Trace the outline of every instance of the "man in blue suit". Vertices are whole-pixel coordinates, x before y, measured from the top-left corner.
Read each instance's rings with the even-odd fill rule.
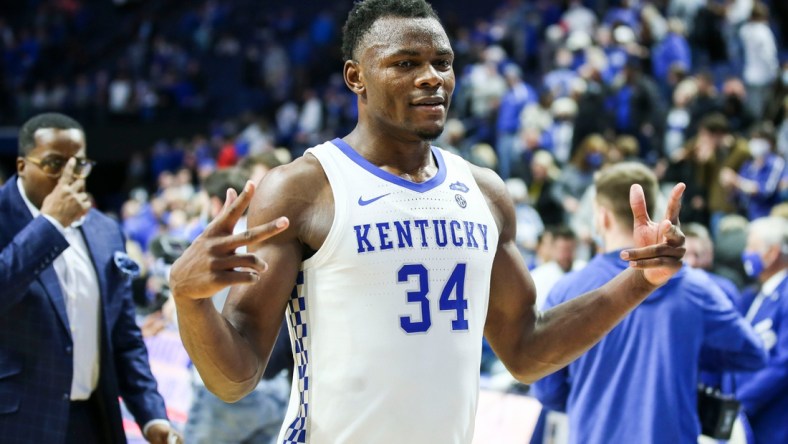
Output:
[[[758,281],[757,287],[743,292],[740,308],[746,319],[752,323],[754,329],[761,337],[768,354],[768,362],[765,368],[752,372],[738,372],[733,375],[733,387],[752,428],[756,444],[767,443],[788,443],[788,345],[788,221],[778,216],[770,216],[754,220],[749,226],[747,242],[743,256],[744,268],[748,275]]]
[[[33,117],[20,129],[17,173],[0,188],[0,439],[3,443],[92,444],[125,442],[118,397],[122,398],[151,443],[166,443],[169,435],[181,439],[169,426],[163,401],[151,372],[144,343],[136,323],[129,283],[137,267],[125,254],[124,238],[118,224],[93,208],[85,189],[85,179],[94,164],[86,158],[85,134],[79,123],[61,114],[48,113]]]

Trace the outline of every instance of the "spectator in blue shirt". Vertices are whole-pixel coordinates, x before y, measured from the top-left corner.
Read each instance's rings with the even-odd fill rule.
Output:
[[[567,367],[535,383],[533,389],[538,399],[548,408],[567,412],[569,417],[569,443],[627,443],[650,444],[697,442],[700,431],[697,409],[696,387],[702,350],[717,352],[719,365],[737,369],[758,369],[764,365],[766,357],[759,338],[730,302],[703,272],[685,267],[663,287],[657,290],[591,349]],[[620,250],[635,244],[634,219],[625,190],[634,184],[642,185],[648,208],[654,208],[658,186],[655,174],[642,163],[622,162],[602,170],[596,177],[595,225],[602,242],[602,253],[593,258],[584,269],[567,275],[553,287],[544,309],[558,305],[614,277],[630,264],[620,258]]]
[[[544,75],[542,80],[543,86],[549,90],[555,98],[567,97],[570,93],[573,80],[578,78],[578,74],[571,68],[574,61],[574,57],[571,51],[565,47],[561,47],[556,51],[555,60],[555,67]]]
[[[788,220],[778,216],[770,216],[752,221],[748,229],[748,236],[743,258],[745,269],[750,277],[757,279],[758,284],[756,288],[744,292],[740,308],[757,333],[761,336],[768,355],[768,365],[761,370],[735,373],[732,379],[733,387],[753,430],[756,443],[788,443],[788,346]]]
[[[685,26],[678,18],[673,18],[668,21],[669,31],[667,35],[653,48],[652,57],[652,69],[654,76],[663,88],[668,85],[668,75],[672,67],[677,66],[681,67],[687,72],[691,70],[691,52],[688,41],[685,36]]]
[[[739,170],[738,173],[729,168],[723,168],[720,174],[720,179],[722,183],[734,192],[738,198],[741,208],[746,210],[748,219],[752,220],[769,215],[772,207],[780,202],[779,185],[786,169],[785,159],[774,153],[774,132],[771,123],[765,122],[758,126],[752,133],[748,145],[749,151],[752,159],[745,162]]]
[[[516,145],[517,135],[520,128],[520,114],[525,106],[536,101],[537,96],[535,90],[529,85],[523,81],[521,69],[515,64],[511,63],[506,65],[503,69],[503,73],[508,88],[501,100],[497,115],[497,145],[499,165],[499,174],[503,180],[510,178],[514,166],[515,171],[520,172],[519,161],[519,151]]]

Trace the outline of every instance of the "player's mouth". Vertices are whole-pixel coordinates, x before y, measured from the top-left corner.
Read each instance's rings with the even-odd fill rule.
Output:
[[[441,96],[430,96],[419,98],[412,102],[412,106],[426,111],[433,112],[443,112],[445,109],[445,98]]]

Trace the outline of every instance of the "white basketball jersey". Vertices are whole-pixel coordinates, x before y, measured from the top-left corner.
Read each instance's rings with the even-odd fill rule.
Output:
[[[335,202],[334,222],[322,247],[304,263],[287,310],[296,365],[289,408],[279,439],[283,443],[337,444],[346,443],[469,444],[472,440],[477,402],[482,338],[488,305],[491,269],[498,242],[498,229],[465,160],[433,146],[432,150],[439,172],[425,183],[412,183],[372,165],[339,138],[306,151],[319,160],[330,182]]]

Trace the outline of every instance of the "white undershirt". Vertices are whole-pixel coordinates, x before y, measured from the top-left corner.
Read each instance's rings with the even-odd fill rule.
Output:
[[[70,396],[70,400],[87,400],[97,386],[99,374],[99,297],[100,293],[97,276],[89,252],[79,228],[81,220],[65,228],[52,216],[42,215],[61,232],[70,245],[53,263],[65,301],[66,308],[73,344],[73,375]],[[28,199],[20,180],[17,180],[18,189],[27,207],[34,218],[42,214]]]

